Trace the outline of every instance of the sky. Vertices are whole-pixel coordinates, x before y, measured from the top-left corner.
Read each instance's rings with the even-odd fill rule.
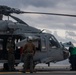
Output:
[[[64,42],[69,42],[69,41],[73,42],[73,45],[74,43],[76,47],[76,17],[59,16],[53,15],[43,15],[29,14],[25,14],[17,15],[13,14],[16,16],[20,18],[24,21],[29,25],[37,28],[42,30],[43,29],[48,33],[50,33],[54,35],[59,41]],[[71,14],[75,15],[74,14],[76,15],[76,0],[0,0],[0,5],[5,5],[15,8],[17,8],[24,11],[29,11],[30,13],[30,11],[34,12],[38,12],[53,13]]]
[[[24,21],[30,26],[32,26],[42,30],[44,29],[47,33],[50,33],[54,35],[58,40],[59,41],[63,42],[67,42],[71,41],[76,47],[76,17],[59,16],[53,15],[45,15],[29,14],[19,14],[21,15],[12,14],[18,17]],[[73,15],[75,14],[76,16],[76,0],[0,0],[0,5],[3,5],[10,6],[10,7],[19,9],[23,11],[32,12],[38,12],[53,13],[68,14],[73,14]],[[68,60],[67,60],[65,64],[68,64]],[[61,61],[59,64],[62,63]]]

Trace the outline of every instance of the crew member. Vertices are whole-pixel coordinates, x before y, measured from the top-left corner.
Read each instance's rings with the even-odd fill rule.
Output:
[[[9,39],[8,37],[7,45],[8,57],[8,63],[9,71],[14,71],[15,69],[14,68],[15,60],[14,49],[15,43],[14,45],[13,41],[11,37]]]
[[[73,69],[70,70],[75,71],[76,71],[76,47],[69,47],[69,49],[70,55],[69,60],[71,64],[71,68]]]
[[[30,67],[30,73],[33,73],[33,57],[35,53],[36,49],[34,44],[32,43],[32,39],[30,38],[28,38],[28,40],[26,44],[24,45],[22,54],[24,55],[23,59],[24,57],[23,63],[24,61],[23,72],[25,73],[28,67]]]

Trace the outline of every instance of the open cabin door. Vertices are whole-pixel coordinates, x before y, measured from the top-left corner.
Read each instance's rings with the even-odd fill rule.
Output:
[[[39,38],[35,43],[36,48],[36,52],[34,58],[35,60],[43,63],[43,62],[47,60],[44,60],[47,58],[47,54],[46,43],[46,37],[42,36],[39,36]]]

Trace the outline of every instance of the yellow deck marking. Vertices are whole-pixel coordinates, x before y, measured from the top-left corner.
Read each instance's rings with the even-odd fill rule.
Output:
[[[0,74],[12,74],[19,73],[23,73],[21,72],[0,72]]]
[[[32,72],[35,73],[49,73],[54,74],[58,74],[62,73],[60,74],[64,73],[62,74],[68,73],[66,74],[71,73],[69,74],[74,73],[72,74],[76,73],[76,71],[51,71],[47,72],[48,71],[44,72]],[[18,73],[16,74],[21,73],[23,72],[0,72],[0,74],[15,74]],[[25,73],[29,73],[31,72],[27,72]]]

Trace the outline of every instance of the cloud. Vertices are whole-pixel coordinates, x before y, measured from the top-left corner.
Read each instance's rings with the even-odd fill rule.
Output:
[[[53,35],[54,33],[54,35],[57,39],[57,40],[61,42],[61,41],[65,41],[65,38],[63,38],[59,36],[58,35],[57,31],[54,31]]]
[[[0,0],[0,3],[4,5],[5,4],[6,5],[20,7],[18,6],[22,5],[26,7],[32,5],[30,6],[39,7],[44,7],[55,6],[56,3],[52,0],[46,0],[48,1],[44,0],[11,0],[13,1],[9,0],[8,1],[4,0]],[[57,0],[56,1],[57,3]]]
[[[76,0],[0,0],[0,5],[6,5],[11,7],[18,8],[25,11],[33,11],[42,12],[46,12],[61,13],[72,14],[76,14]],[[23,14],[25,15],[14,15],[20,17],[21,19],[27,23],[28,23],[28,25],[36,27],[36,28],[47,29],[52,30],[50,29],[57,30],[61,30],[59,29],[65,30],[69,37],[61,38],[60,35],[59,37],[57,33],[56,38],[57,36],[60,40],[61,42],[61,40],[64,41],[71,40],[74,42],[75,40],[71,37],[75,36],[74,37],[76,36],[75,30],[76,32],[76,18],[74,17],[68,17],[64,16],[66,17],[51,15],[37,15],[33,14],[35,15]]]
[[[76,31],[76,25],[71,24],[67,24],[66,27],[67,29],[72,31]]]
[[[70,1],[72,0],[65,0],[67,1],[61,0],[11,0],[13,1],[9,0],[7,1],[5,0],[0,0],[0,4],[3,5],[1,4],[15,7],[25,6],[23,7],[26,8],[30,6],[32,6],[38,8],[50,8],[51,11],[51,9],[54,10],[60,9],[59,10],[61,9],[62,12],[62,8],[64,10],[68,9],[71,10],[69,9],[73,10],[75,8],[76,4],[75,5],[76,1],[74,0]],[[68,6],[67,7],[67,5],[68,5]],[[56,10],[56,12],[57,12],[57,11]]]
[[[74,37],[75,36],[76,38],[76,33],[75,32],[67,31],[65,32],[70,36]]]

